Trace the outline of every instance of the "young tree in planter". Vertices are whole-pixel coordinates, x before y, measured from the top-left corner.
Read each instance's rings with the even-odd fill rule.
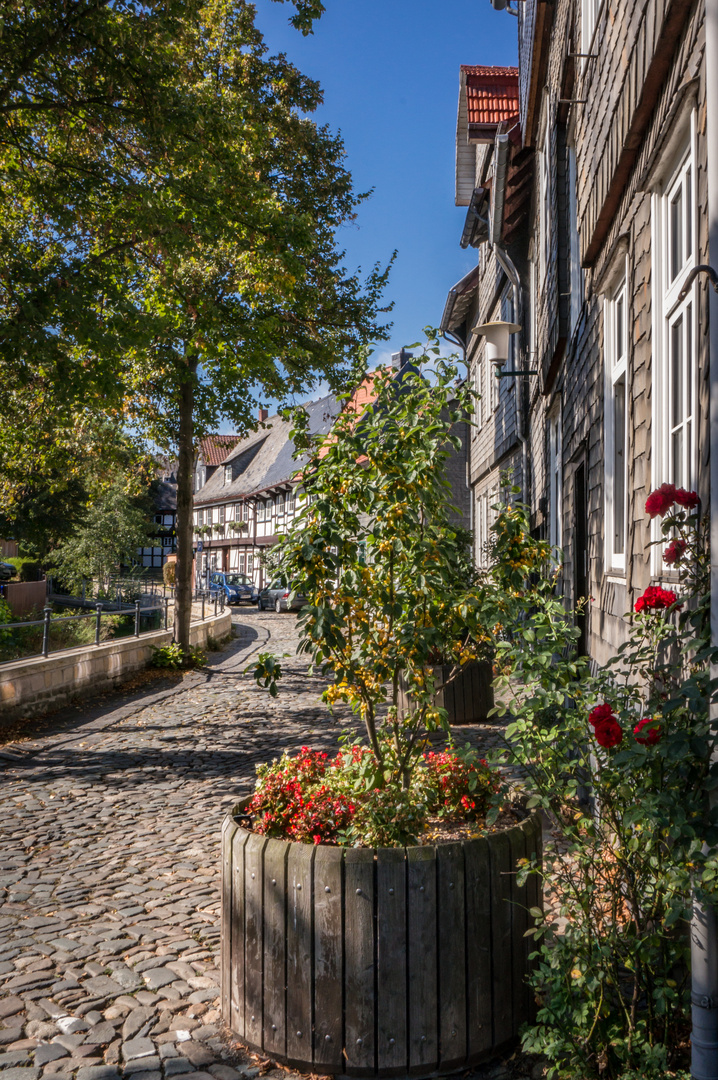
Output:
[[[80,0],[69,9],[46,2],[36,7],[8,9],[2,28],[7,74],[0,88],[0,183],[5,207],[0,249],[0,351],[6,407],[0,448],[21,476],[22,457],[36,458],[32,446],[42,445],[41,467],[71,458],[74,432],[88,414],[111,413],[118,424],[129,421],[164,447],[179,448],[177,637],[188,648],[191,580],[191,479],[195,441],[226,417],[240,434],[251,427],[257,393],[282,400],[307,388],[317,373],[340,379],[360,343],[383,335],[374,322],[383,275],[371,274],[366,289],[342,268],[334,231],[353,216],[358,201],[342,163],[342,143],[307,118],[322,100],[318,85],[304,78],[283,56],[269,59],[251,7],[236,0],[174,0],[162,5]],[[301,0],[294,21],[305,33],[323,8],[316,0]],[[43,439],[26,439],[29,416]],[[49,411],[56,438],[47,441]]]
[[[374,784],[410,784],[411,774],[422,754],[424,732],[446,725],[446,713],[435,703],[440,681],[435,674],[436,664],[448,665],[453,680],[467,663],[490,654],[491,636],[481,617],[486,598],[472,562],[469,535],[457,522],[446,473],[449,455],[460,447],[459,426],[471,418],[474,394],[453,365],[438,359],[431,383],[419,373],[404,374],[398,382],[389,372],[375,382],[377,401],[360,417],[345,409],[328,437],[310,438],[300,412],[294,437],[298,452],[310,455],[301,475],[308,501],[279,549],[282,571],[292,588],[309,598],[300,618],[302,648],[334,681],[324,695],[328,702],[345,701],[362,716],[373,751]],[[263,681],[277,669],[264,657],[256,673]],[[399,706],[402,688],[409,703],[403,714]]]

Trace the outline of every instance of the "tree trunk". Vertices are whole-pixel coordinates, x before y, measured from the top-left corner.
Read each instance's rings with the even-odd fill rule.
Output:
[[[180,393],[178,455],[177,488],[177,550],[174,636],[184,653],[188,654],[190,646],[190,630],[192,599],[193,541],[192,534],[194,447],[193,416],[194,385],[197,361],[187,359],[187,378],[182,384]]]

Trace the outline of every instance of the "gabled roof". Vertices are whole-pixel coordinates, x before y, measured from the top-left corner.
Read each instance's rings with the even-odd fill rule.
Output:
[[[207,465],[214,466],[221,464],[225,459],[227,455],[240,440],[240,435],[210,435],[200,440],[199,458]]]
[[[493,141],[498,124],[517,118],[519,113],[519,91],[518,68],[468,65],[461,65],[462,83],[465,77],[468,133],[468,141]]]

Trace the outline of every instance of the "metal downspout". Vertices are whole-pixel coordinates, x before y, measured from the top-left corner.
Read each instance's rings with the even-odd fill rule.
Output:
[[[702,905],[695,899],[691,929],[691,975],[692,1047],[691,1074],[694,1080],[718,1080],[718,926],[715,907]],[[714,94],[718,88],[718,0],[705,0],[705,47],[707,115],[706,126],[709,234],[709,262],[718,267],[718,103]],[[710,395],[709,404],[710,458],[711,622],[713,647],[718,643],[718,297],[713,289],[709,289],[709,347]]]
[[[517,269],[508,254],[496,242],[492,246],[497,259],[504,270],[512,286],[514,309],[514,320],[522,326],[519,366],[521,370],[526,370],[523,362],[525,355],[525,329],[523,329],[523,305],[520,279]],[[521,397],[523,388],[521,384],[523,380],[519,380],[519,384],[516,388],[515,403],[517,436],[522,448],[522,474],[521,478],[522,496],[522,503],[527,506],[528,498],[528,441],[523,430],[523,417]]]

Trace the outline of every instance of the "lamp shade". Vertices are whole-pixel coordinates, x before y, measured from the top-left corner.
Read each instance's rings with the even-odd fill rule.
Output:
[[[521,328],[519,324],[499,320],[482,324],[473,328],[471,333],[486,338],[486,354],[489,361],[496,364],[502,364],[508,360],[509,348],[509,335],[519,332]]]

